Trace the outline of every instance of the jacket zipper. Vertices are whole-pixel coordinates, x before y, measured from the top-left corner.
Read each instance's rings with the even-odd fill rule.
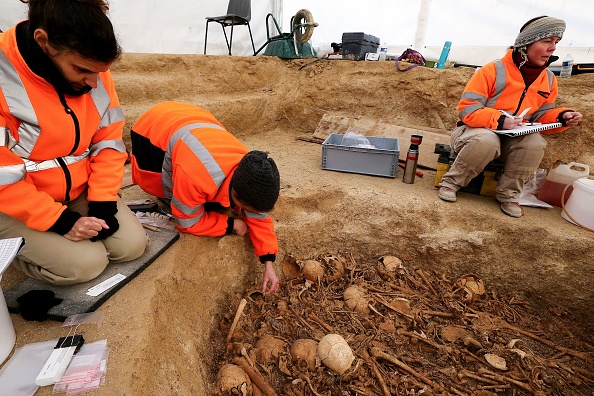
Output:
[[[68,105],[64,96],[62,93],[58,93],[60,101],[63,106],[66,113],[70,115],[73,120],[74,125],[75,129],[75,139],[73,147],[69,153],[68,156],[72,155],[76,150],[80,142],[80,125],[75,113],[73,111]],[[66,184],[65,197],[65,201],[70,201],[70,191],[72,187],[72,180],[70,172],[64,160],[60,156],[57,160],[61,167],[64,173]]]
[[[524,89],[519,101],[518,105],[516,109],[513,114],[516,115],[521,107],[523,100],[525,97],[526,93],[528,89],[528,87],[527,85]]]
[[[62,157],[58,157],[57,160],[61,167],[64,173],[65,177],[66,185],[65,196],[64,200],[66,201],[70,201],[70,190],[72,186],[71,175],[67,166],[65,162]]]
[[[70,107],[69,107],[63,94],[59,93],[59,97],[60,101],[64,108],[66,113],[70,115],[72,117],[75,128],[75,141],[72,149],[69,153],[68,155],[72,155],[76,150],[77,149],[80,142],[80,126],[77,118],[76,115]]]

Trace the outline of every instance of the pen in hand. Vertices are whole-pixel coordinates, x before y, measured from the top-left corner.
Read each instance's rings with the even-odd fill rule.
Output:
[[[502,129],[507,130],[515,128],[521,125],[523,121],[523,119],[519,117],[515,117],[504,111],[500,110],[501,113],[504,114],[505,118],[502,125]]]
[[[525,109],[524,110],[521,114],[520,114],[516,116],[511,115],[511,114],[504,110],[497,110],[500,112],[507,118],[511,120],[512,121],[505,120],[503,124],[503,129],[512,129],[521,125],[522,125],[525,116],[531,108],[530,107]]]
[[[507,112],[503,110],[499,110],[502,114],[508,118],[513,119],[517,118],[513,116]]]
[[[499,110],[502,114],[511,119],[515,119],[518,118],[523,119],[524,117],[528,112],[531,108],[532,107],[527,107],[523,112],[516,116],[511,115],[511,114],[504,110]]]

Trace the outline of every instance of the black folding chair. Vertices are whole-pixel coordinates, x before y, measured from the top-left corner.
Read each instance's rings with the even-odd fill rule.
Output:
[[[227,14],[222,16],[206,17],[206,29],[204,49],[204,54],[206,54],[208,31],[208,26],[210,22],[216,22],[220,24],[223,30],[228,50],[229,55],[232,55],[231,50],[232,46],[234,26],[247,25],[249,31],[252,47],[255,55],[256,52],[250,25],[251,15],[251,0],[230,0],[228,4]],[[231,28],[230,40],[228,39],[225,28],[230,26]]]

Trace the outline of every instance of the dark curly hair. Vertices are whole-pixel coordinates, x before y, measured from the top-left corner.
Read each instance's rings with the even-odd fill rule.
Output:
[[[118,59],[122,51],[116,39],[112,23],[106,14],[109,8],[107,1],[103,0],[19,0],[23,3],[28,4],[29,9],[28,14],[29,28],[32,32],[40,28],[47,32],[49,43],[59,51],[74,51],[86,58],[106,63],[110,63]]]

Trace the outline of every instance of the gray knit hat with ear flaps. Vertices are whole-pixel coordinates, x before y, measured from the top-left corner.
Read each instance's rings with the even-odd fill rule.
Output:
[[[566,23],[563,20],[552,17],[544,16],[542,17],[535,18],[524,25],[521,29],[514,43],[514,47],[516,49],[527,46],[537,41],[545,38],[554,36],[562,38],[564,32],[566,27]]]
[[[250,151],[241,159],[235,172],[232,177],[231,186],[237,195],[238,199],[243,203],[259,211],[264,212],[272,210],[278,198],[280,189],[280,175],[274,160],[268,157],[267,153],[262,151]]]

